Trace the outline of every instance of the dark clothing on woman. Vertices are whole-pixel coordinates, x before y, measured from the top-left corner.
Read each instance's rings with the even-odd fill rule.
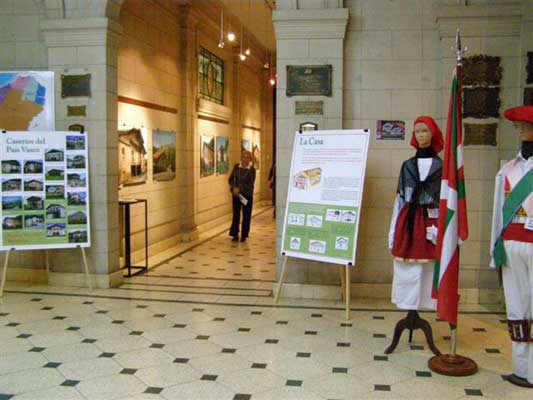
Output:
[[[233,169],[228,181],[232,191],[235,186],[239,188],[240,194],[248,201],[245,206],[242,202],[240,196],[233,195],[232,203],[233,207],[233,214],[232,223],[229,234],[235,238],[239,236],[240,215],[242,209],[243,218],[241,232],[241,239],[246,239],[249,234],[253,203],[253,195],[256,172],[255,168],[252,166],[248,168],[242,168],[240,164],[236,164]]]

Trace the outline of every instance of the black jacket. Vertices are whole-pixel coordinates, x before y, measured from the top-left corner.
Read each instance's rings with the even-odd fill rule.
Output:
[[[235,187],[239,187],[241,193],[245,198],[250,199],[253,197],[255,179],[256,177],[256,171],[254,167],[246,168],[241,168],[239,163],[234,166],[234,167],[228,180],[228,182],[231,188]]]

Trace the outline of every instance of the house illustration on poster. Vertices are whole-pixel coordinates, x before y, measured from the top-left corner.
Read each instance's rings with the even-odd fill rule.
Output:
[[[50,204],[46,209],[46,218],[49,219],[55,219],[64,218],[66,213],[66,210],[64,206],[57,204]]]
[[[338,236],[340,237],[336,237],[335,245],[335,249],[342,250],[347,250],[348,248],[349,239],[346,237]]]
[[[321,254],[325,253],[326,247],[326,243],[323,241],[315,240],[311,240],[309,244],[309,250],[310,252],[321,253]]]
[[[314,215],[309,215],[307,218],[307,226],[316,227],[322,227],[322,216]]]
[[[301,245],[301,239],[297,237],[292,237],[290,243],[290,248],[294,250],[299,250]]]
[[[349,211],[346,211],[342,212],[341,219],[342,222],[351,223],[355,223],[356,219],[356,213],[348,210]]]
[[[49,237],[65,236],[66,234],[66,225],[62,223],[60,224],[48,224],[47,227],[47,231],[46,236]]]

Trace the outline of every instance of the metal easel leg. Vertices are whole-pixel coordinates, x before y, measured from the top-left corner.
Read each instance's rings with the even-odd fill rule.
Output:
[[[346,320],[350,320],[351,318],[351,309],[350,311],[351,305],[351,281],[350,274],[351,270],[349,265],[346,265],[346,276],[345,280],[346,292],[345,296],[346,304]]]
[[[282,286],[285,278],[286,272],[286,268],[288,256],[283,256],[285,257],[283,262],[281,276],[280,274],[280,279],[278,287],[276,293],[274,301],[277,303],[280,295]]]
[[[341,300],[345,301],[346,299],[345,295],[346,293],[346,288],[345,271],[344,271],[342,266],[339,266],[338,269],[340,278],[341,288]]]
[[[7,273],[7,269],[9,257],[11,250],[7,250],[7,252],[5,256],[3,270],[1,282],[0,287],[0,297],[4,296],[3,295],[4,287]]]

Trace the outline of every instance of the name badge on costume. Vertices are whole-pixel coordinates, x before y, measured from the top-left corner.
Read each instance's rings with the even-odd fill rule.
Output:
[[[530,230],[533,231],[533,217],[528,217],[525,222],[524,227],[526,230]]]
[[[433,219],[438,219],[439,217],[439,209],[437,208],[427,208],[428,218]]]

